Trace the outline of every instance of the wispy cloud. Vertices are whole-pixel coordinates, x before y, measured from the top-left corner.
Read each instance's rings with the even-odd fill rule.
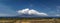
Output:
[[[56,16],[60,16],[60,6],[56,6],[57,13]]]
[[[16,16],[16,12],[15,11],[11,9],[12,8],[6,5],[0,4],[0,16]]]
[[[25,8],[27,9],[18,10],[18,12],[20,15],[25,14],[33,15],[44,16],[49,16],[45,13],[39,12],[33,9]]]

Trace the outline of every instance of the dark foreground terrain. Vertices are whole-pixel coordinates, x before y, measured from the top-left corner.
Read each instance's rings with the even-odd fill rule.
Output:
[[[0,17],[0,23],[60,23],[60,18],[21,18],[15,17],[16,18],[7,17],[9,18],[5,17],[7,18],[3,17]]]

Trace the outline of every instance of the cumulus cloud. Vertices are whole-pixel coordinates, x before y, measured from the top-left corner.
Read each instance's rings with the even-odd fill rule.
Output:
[[[18,10],[18,14],[22,15],[23,14],[35,15],[43,16],[47,16],[47,14],[45,13],[39,12],[33,9],[25,8],[27,9]]]

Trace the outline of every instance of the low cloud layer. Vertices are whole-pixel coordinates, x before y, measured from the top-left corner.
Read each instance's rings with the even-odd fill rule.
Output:
[[[49,16],[45,13],[43,13],[36,11],[37,10],[27,8],[27,9],[18,10],[18,14],[20,15],[24,14],[33,15],[44,16]]]

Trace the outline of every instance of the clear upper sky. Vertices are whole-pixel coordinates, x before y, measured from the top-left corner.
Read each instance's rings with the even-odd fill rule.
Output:
[[[60,16],[60,0],[0,0],[0,16],[16,16],[18,13],[16,11],[26,8],[28,8],[36,10],[40,12],[47,13],[49,17],[50,16],[54,16],[52,17],[56,16]]]

